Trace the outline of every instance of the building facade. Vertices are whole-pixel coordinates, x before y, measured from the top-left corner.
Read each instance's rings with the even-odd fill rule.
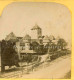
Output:
[[[36,42],[41,45],[46,45],[49,41],[50,43],[49,37],[47,36],[43,37],[42,34],[42,30],[36,23],[35,27],[34,25],[32,29],[30,30],[35,31],[37,32],[34,34],[35,38],[33,38],[27,34],[23,37],[16,37],[14,33],[12,32],[8,35],[7,35],[5,39],[6,41],[10,40],[15,41],[16,45],[15,49],[17,52],[20,60],[21,58],[21,53],[24,54],[29,53],[33,54],[31,53],[37,53],[35,51],[31,50],[31,45],[30,44],[34,42]],[[35,35],[36,35],[36,36],[35,37]],[[24,57],[24,56],[23,55],[23,57]]]

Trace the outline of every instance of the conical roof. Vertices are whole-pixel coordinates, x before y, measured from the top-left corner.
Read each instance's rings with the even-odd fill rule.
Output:
[[[34,27],[33,25],[33,28],[31,30],[41,29],[36,23]]]

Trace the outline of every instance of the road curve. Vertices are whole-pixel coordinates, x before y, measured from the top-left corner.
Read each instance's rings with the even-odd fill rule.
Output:
[[[65,76],[67,72],[68,73],[71,69],[71,56],[69,55],[70,56],[60,58],[55,60],[56,61],[51,62],[50,66],[43,68],[37,71],[34,71],[33,73],[25,75],[22,75],[22,78],[27,78],[34,79],[38,78],[36,79],[53,79],[51,78],[55,79],[59,79]]]

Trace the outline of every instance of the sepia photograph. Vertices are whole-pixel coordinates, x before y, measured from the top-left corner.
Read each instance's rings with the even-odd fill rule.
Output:
[[[11,2],[13,3],[9,4],[4,8],[0,17],[0,78],[7,78],[5,79],[13,78],[32,79],[71,79],[71,40],[71,13],[70,11],[65,5],[54,2]]]

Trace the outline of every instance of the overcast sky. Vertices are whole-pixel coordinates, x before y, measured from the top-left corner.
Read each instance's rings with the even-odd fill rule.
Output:
[[[0,17],[0,40],[4,38],[6,38],[4,37],[10,33],[10,32],[14,32],[16,36],[25,36],[25,34],[30,34],[32,36],[33,34],[31,30],[30,29],[36,24],[38,24],[42,29],[42,34],[45,35],[54,35],[55,37],[59,36],[62,37],[69,42],[71,42],[71,16],[70,12],[67,7],[66,7],[63,5],[55,3],[45,3],[41,2],[43,3],[38,2],[40,3],[36,3],[32,2],[34,3],[17,2],[15,3],[9,4],[9,5],[5,7],[3,11],[1,16]]]

